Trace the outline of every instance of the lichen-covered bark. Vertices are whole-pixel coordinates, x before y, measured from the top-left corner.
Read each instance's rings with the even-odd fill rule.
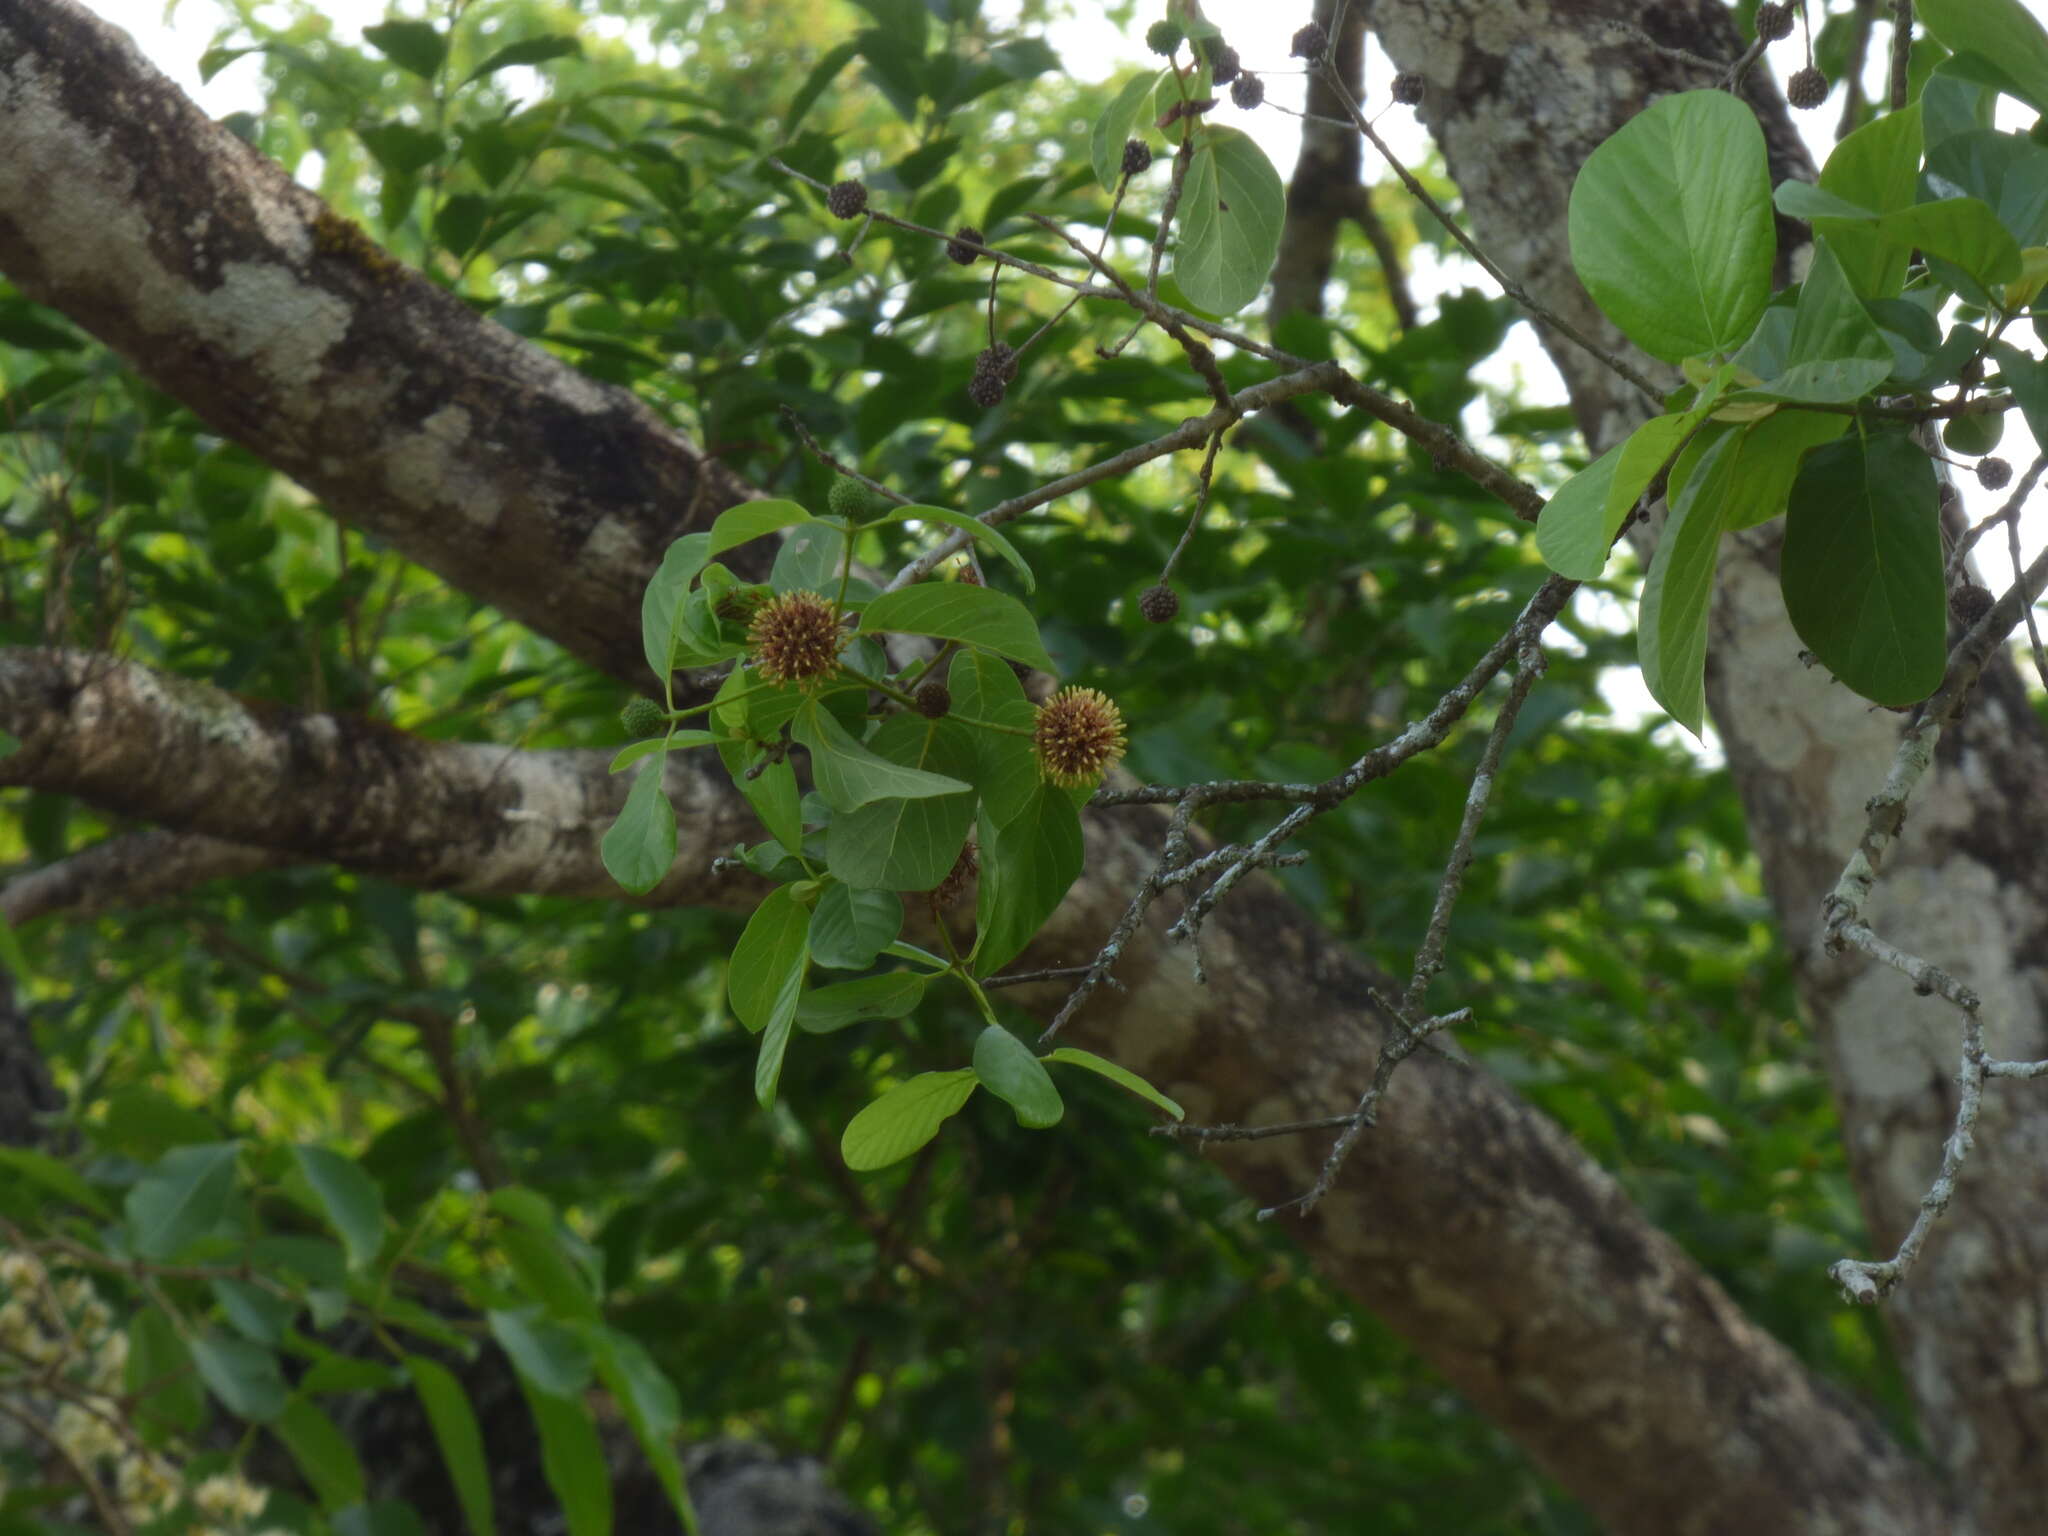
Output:
[[[653,416],[489,326],[323,223],[316,203],[199,116],[72,0],[0,0],[0,269],[104,336],[154,379],[324,496],[330,508],[623,679],[640,677],[636,598],[658,551],[701,489],[706,512],[738,494]],[[1374,1305],[1620,1532],[1943,1532],[1953,1529],[1917,1466],[1752,1326],[1557,1128],[1486,1075],[1432,1056],[1408,1063],[1382,1120],[1301,1237],[1334,1279]],[[27,763],[103,805],[211,836],[281,839],[295,856],[417,858],[428,882],[465,883],[464,858],[541,870],[565,850],[524,844],[506,811],[529,805],[518,763],[492,756],[517,793],[468,777],[476,806],[442,792],[458,761],[331,718],[258,715],[115,668],[92,685],[59,657],[56,678],[0,707],[85,730],[78,701],[117,713],[155,749],[126,749],[118,772],[38,726]],[[1209,925],[1209,987],[1194,987],[1187,952],[1143,941],[1130,959],[1128,995],[1099,997],[1076,1031],[1161,1080],[1200,1117],[1259,1119],[1347,1109],[1367,1077],[1377,1030],[1362,1001],[1370,975],[1271,886],[1252,882]],[[1039,955],[1073,961],[1093,952],[1149,858],[1152,812],[1091,813],[1089,874],[1039,944]],[[320,799],[323,772],[395,784],[401,755],[463,838],[441,853],[409,844],[393,819]],[[1319,1143],[1283,1138],[1216,1153],[1221,1164],[1265,1200],[1297,1194],[1312,1180]],[[164,753],[205,774],[210,756],[232,761],[244,794],[228,807],[156,779]],[[591,842],[608,800],[590,787],[561,808]],[[688,825],[737,813],[737,796],[709,784]]]
[[[1930,1182],[1953,1114],[1958,1040],[1952,1016],[1888,971],[1818,950],[1819,901],[1837,878],[1897,740],[1897,723],[1804,663],[1778,593],[1774,530],[1733,540],[1723,558],[1712,632],[1708,693],[1803,993],[1829,1064],[1857,1181],[1880,1257],[1890,1252]],[[1443,148],[1475,235],[1547,305],[1619,346],[1570,273],[1564,216],[1571,176],[1590,150],[1660,93],[1714,82],[1604,24],[1616,20],[1708,58],[1733,58],[1742,46],[1724,6],[1705,0],[1374,0],[1374,26],[1397,65],[1429,76],[1423,115]],[[1930,1447],[1960,1493],[1975,1530],[2014,1533],[2048,1530],[2048,1480],[2040,1476],[2048,1422],[2048,1099],[2035,1084],[1993,1085],[1958,1196],[1907,1286],[1886,1304]],[[1991,1051],[2002,1057],[2048,1055],[2048,792],[2048,749],[2011,668],[2001,663],[1987,676],[1961,727],[1942,743],[1939,771],[1923,789],[1869,914],[1879,932],[1953,971],[1983,996]],[[1550,344],[1589,439],[1605,447],[1640,419],[1643,403],[1579,351]],[[1751,91],[1773,151],[1776,179],[1813,175],[1775,91],[1760,81]]]

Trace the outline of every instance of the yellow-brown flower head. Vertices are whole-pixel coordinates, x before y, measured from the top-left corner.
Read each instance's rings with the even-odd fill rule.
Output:
[[[1034,750],[1044,777],[1060,787],[1075,788],[1094,785],[1124,755],[1125,727],[1117,706],[1098,690],[1070,686],[1059,691],[1037,709],[1034,731]]]
[[[758,674],[770,683],[813,683],[829,676],[836,670],[838,653],[848,639],[833,605],[817,593],[797,590],[773,598],[754,615],[748,631],[748,643]]]

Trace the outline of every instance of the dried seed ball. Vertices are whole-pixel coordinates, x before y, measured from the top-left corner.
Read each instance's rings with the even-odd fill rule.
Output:
[[[1238,51],[1222,42],[1220,38],[1213,38],[1209,40],[1208,55],[1212,83],[1219,87],[1227,85],[1240,76],[1241,63]]]
[[[1972,626],[1994,606],[1996,599],[1990,591],[1966,579],[1951,592],[1949,598],[1950,611],[1964,627]]]
[[[1151,149],[1143,140],[1132,138],[1125,145],[1122,158],[1122,173],[1129,178],[1143,174],[1150,167],[1153,157]]]
[[[1058,692],[1037,709],[1033,739],[1034,751],[1044,778],[1063,788],[1091,787],[1122,757],[1125,745],[1124,723],[1116,705],[1098,690],[1070,686]]]
[[[834,184],[828,191],[826,200],[828,210],[836,219],[849,220],[861,215],[867,208],[867,190],[861,181],[854,179],[847,179]]]
[[[1144,39],[1149,50],[1160,55],[1170,57],[1176,52],[1184,36],[1182,29],[1171,20],[1161,20],[1151,24]]]
[[[970,560],[963,563],[957,573],[957,580],[965,584],[973,586],[980,586],[985,585],[979,572]]]
[[[1015,375],[1014,350],[1005,344],[997,343],[977,354],[968,392],[973,403],[985,409],[1000,403],[1004,397],[1007,384]]]
[[[1291,42],[1290,56],[1302,58],[1312,63],[1322,58],[1329,45],[1329,37],[1326,30],[1320,23],[1312,21],[1294,32]]]
[[[1419,72],[1404,71],[1397,74],[1392,82],[1391,93],[1392,100],[1400,105],[1415,106],[1422,102],[1425,86],[1425,79]]]
[[[977,371],[971,379],[968,388],[968,394],[971,402],[982,409],[990,409],[1002,402],[1006,392],[1006,382],[1000,375],[984,374]]]
[[[985,244],[982,230],[970,225],[963,225],[956,230],[954,238],[946,245],[946,256],[955,263],[964,266],[974,265],[980,253],[965,243],[970,241],[977,245]]]
[[[750,624],[753,618],[766,603],[772,600],[773,592],[765,586],[746,586],[727,592],[718,600],[713,611],[718,620],[740,624]]]
[[[1241,110],[1253,110],[1264,101],[1264,86],[1259,77],[1252,73],[1246,72],[1239,75],[1231,87],[1231,100]]]
[[[760,677],[771,683],[809,683],[824,679],[836,671],[838,654],[848,637],[832,604],[816,592],[796,591],[777,596],[757,612],[748,631],[748,645]]]
[[[927,718],[938,719],[949,713],[951,706],[950,690],[945,683],[937,679],[930,679],[921,684],[913,696],[916,711]]]
[[[835,516],[857,523],[867,522],[888,510],[890,504],[880,493],[851,476],[840,475],[835,477],[828,493],[828,510]]]
[[[1980,483],[1986,490],[1997,491],[2006,486],[2012,479],[2013,471],[2009,462],[2000,457],[1987,457],[1978,461],[1974,471]]]
[[[1815,66],[1807,66],[1793,73],[1787,81],[1785,92],[1788,103],[1797,110],[1810,110],[1818,107],[1828,98],[1829,84],[1823,72]]]
[[[963,897],[969,884],[978,874],[978,849],[973,841],[965,843],[952,868],[936,888],[930,892],[930,898],[934,905],[941,908],[950,907]]]
[[[1177,614],[1180,606],[1178,596],[1168,584],[1160,583],[1146,589],[1139,598],[1139,608],[1144,618],[1152,624],[1163,624],[1172,620]]]
[[[649,699],[637,697],[628,702],[621,712],[621,723],[629,738],[637,739],[651,736],[661,732],[666,722],[666,716],[660,705]]]
[[[1790,6],[1773,0],[1766,0],[1757,7],[1754,18],[1756,36],[1766,43],[1778,41],[1790,35],[1794,25],[1794,18]]]

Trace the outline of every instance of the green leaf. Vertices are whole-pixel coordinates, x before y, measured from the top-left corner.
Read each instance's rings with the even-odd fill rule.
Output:
[[[1036,713],[1014,671],[997,657],[971,650],[956,655],[949,670],[949,689],[952,695],[952,718],[1012,728],[1008,730],[972,730],[974,764],[966,773],[981,794],[981,801],[993,825],[1004,826],[1029,805],[1042,780],[1030,738],[1012,732],[1031,729]]]
[[[1723,528],[1731,532],[1756,526],[1780,515],[1807,453],[1838,438],[1847,428],[1851,418],[1838,414],[1791,410],[1778,412],[1732,432],[1711,446],[1697,471],[1698,483],[1689,485],[1688,497],[1718,501]]]
[[[743,503],[719,515],[710,532],[709,558],[715,558],[725,551],[780,529],[813,521],[811,514],[797,503],[787,500],[771,499]]]
[[[1873,120],[1838,143],[1820,173],[1820,189],[1880,215],[1910,207],[1914,202],[1922,146],[1920,106],[1917,102]],[[1897,297],[1902,288],[1909,253],[1863,224],[1829,219],[1817,222],[1814,230],[1830,242],[1856,295],[1864,299]]]
[[[284,1410],[289,1395],[274,1352],[266,1347],[214,1329],[189,1341],[194,1367],[210,1392],[229,1411],[248,1420],[266,1423],[276,1419]]]
[[[1618,443],[1555,491],[1537,517],[1537,549],[1548,566],[1559,574],[1581,582],[1600,579],[1620,525],[1608,526],[1605,509],[1623,452],[1629,442]]]
[[[878,800],[943,796],[970,790],[971,786],[960,779],[894,763],[857,742],[836,719],[815,700],[804,701],[791,724],[791,737],[810,750],[813,777],[819,794],[837,811],[851,812]]]
[[[1023,810],[999,829],[984,815],[981,828],[981,867],[977,895],[977,940],[973,958],[975,975],[990,975],[1021,952],[1056,908],[1082,870],[1083,850],[1079,815],[1071,796],[1053,786],[1041,784]]]
[[[835,880],[823,891],[812,913],[808,933],[808,948],[811,959],[818,965],[841,970],[863,970],[871,966],[884,948],[896,938],[903,924],[903,903],[893,892],[869,889],[857,890]]]
[[[1744,341],[1768,300],[1775,247],[1766,146],[1753,112],[1740,98],[1705,89],[1664,97],[1639,114],[1591,154],[1578,176],[1569,201],[1568,226],[1574,267],[1600,308],[1643,350],[1666,361],[1730,350]]]
[[[148,1174],[130,1190],[124,1203],[131,1249],[144,1259],[167,1260],[192,1241],[212,1230],[226,1213],[234,1185],[238,1144],[230,1142],[178,1147],[162,1155]]]
[[[785,757],[769,763],[751,778],[744,772],[735,774],[735,782],[771,835],[786,848],[801,848],[803,833],[801,799],[793,767]]]
[[[1922,700],[1939,685],[1946,665],[1946,616],[1936,474],[1925,452],[1903,436],[1888,433],[1839,442],[1811,455],[1792,489],[1782,556],[1781,583],[1788,614],[1799,636],[1839,680],[1865,698],[1893,707]]]
[[[447,38],[436,27],[424,21],[391,20],[363,27],[363,38],[380,52],[413,74],[430,81],[438,72],[447,54]]]
[[[1206,126],[1188,173],[1179,210],[1179,236],[1174,252],[1173,276],[1193,306],[1218,316],[1231,315],[1257,298],[1274,264],[1285,214],[1286,191],[1275,169],[1255,141],[1235,129]]]
[[[594,1369],[589,1348],[574,1332],[544,1316],[538,1308],[529,1307],[516,1310],[491,1310],[486,1317],[494,1338],[506,1352],[522,1380],[538,1392],[561,1398],[575,1397],[584,1391]]]
[[[2003,341],[1993,344],[1992,354],[1999,364],[2003,379],[2018,405],[2037,444],[2048,443],[2048,364]]]
[[[1979,198],[1964,196],[1922,203],[1883,218],[1881,226],[1887,238],[1952,263],[1986,289],[2019,277],[2022,267],[2020,248],[1991,206]]]
[[[209,1286],[228,1324],[238,1333],[254,1342],[270,1346],[280,1345],[301,1308],[298,1302],[243,1281],[224,1276],[216,1276],[209,1281]]]
[[[1847,402],[1858,398],[1890,374],[1894,365],[1893,350],[1857,297],[1826,239],[1815,238],[1812,262],[1799,296],[1785,350],[1785,369],[1757,390],[1745,392],[1744,398],[1761,397],[1808,402]]]
[[[805,79],[782,118],[782,130],[785,142],[795,136],[798,128],[817,100],[848,63],[860,54],[860,45],[852,40],[838,44],[822,56]]]
[[[929,1142],[947,1118],[960,1111],[979,1085],[972,1069],[957,1069],[950,1071],[921,1073],[895,1086],[860,1111],[848,1125],[842,1137],[841,1156],[849,1168],[858,1171],[873,1171],[902,1160]]]
[[[679,1420],[676,1393],[671,1383],[633,1338],[609,1327],[597,1327],[586,1335],[593,1348],[600,1377],[624,1414],[633,1433],[685,1530],[699,1529],[673,1443]]]
[[[871,634],[890,632],[924,635],[979,646],[1049,673],[1056,670],[1040,639],[1035,620],[1021,602],[1007,594],[976,585],[927,581],[884,593],[871,600],[861,614],[861,631]]]
[[[579,39],[572,35],[543,35],[523,39],[501,47],[489,56],[465,77],[465,84],[485,77],[507,67],[539,65],[564,56],[580,55],[582,51]]]
[[[688,750],[715,744],[717,739],[710,731],[690,729],[676,731],[667,737],[655,737],[632,743],[615,755],[608,771],[615,774],[648,757],[673,751]]]
[[[568,1319],[597,1318],[599,1307],[588,1279],[564,1252],[555,1230],[538,1231],[525,1225],[507,1224],[496,1231],[496,1242],[524,1291],[555,1317]]]
[[[1638,621],[1638,655],[1646,688],[1674,719],[1698,736],[1704,720],[1704,667],[1708,613],[1726,504],[1694,495],[1700,485],[1698,476],[1671,508],[1645,580]]]
[[[1937,65],[1928,77],[1921,96],[1924,146],[1930,151],[1952,134],[1993,127],[1998,95],[1997,87],[1984,85],[1967,74],[1969,62],[1950,58]]]
[[[777,594],[801,590],[820,593],[831,591],[837,582],[845,552],[845,537],[835,525],[821,521],[797,524],[797,530],[782,541],[771,570],[770,585]]]
[[[647,893],[661,882],[675,862],[677,832],[674,809],[665,792],[663,763],[658,758],[641,767],[617,820],[605,833],[600,844],[602,860],[608,872],[624,888],[637,895]]]
[[[446,1368],[425,1357],[407,1355],[403,1362],[419,1397],[453,1483],[471,1536],[494,1536],[493,1496],[483,1440],[476,1416],[459,1381]]]
[[[322,1508],[331,1513],[363,1501],[366,1490],[363,1468],[354,1448],[325,1410],[305,1397],[292,1399],[268,1428],[287,1448]]]
[[[795,1024],[809,1033],[829,1033],[867,1019],[896,1019],[908,1016],[921,1001],[927,980],[914,972],[900,971],[831,985],[806,992],[799,1001]]]
[[[1065,1063],[1093,1072],[1113,1082],[1162,1109],[1178,1121],[1186,1118],[1182,1107],[1127,1068],[1085,1050],[1062,1046],[1054,1049],[1043,1059],[1050,1063]]]
[[[38,1185],[82,1208],[104,1217],[113,1214],[108,1199],[68,1165],[43,1153],[27,1148],[0,1146],[0,1167],[15,1177]]]
[[[522,1375],[520,1384],[540,1435],[543,1473],[562,1506],[569,1536],[613,1536],[613,1496],[605,1454],[591,1408],[581,1396],[567,1397],[545,1393],[530,1379]]]
[[[2048,148],[2022,135],[1981,130],[1957,133],[1930,149],[1925,170],[1930,185],[1947,185],[1992,207],[2000,223],[2022,248],[2048,243]]]
[[[319,1146],[303,1145],[292,1148],[297,1166],[318,1199],[328,1219],[346,1247],[351,1269],[363,1269],[374,1262],[382,1246],[384,1235],[384,1209],[381,1189],[355,1161]]]
[[[785,1026],[793,1016],[806,967],[806,941],[810,916],[789,886],[778,886],[757,907],[733,952],[728,970],[728,994],[735,1014],[747,1029],[758,1034],[780,1019]]]
[[[1002,1026],[990,1023],[978,1036],[972,1059],[976,1081],[1012,1106],[1020,1124],[1033,1128],[1046,1128],[1062,1119],[1065,1105],[1044,1066],[1023,1042]]]
[[[1132,137],[1154,89],[1164,77],[1164,71],[1137,74],[1125,82],[1094,126],[1090,144],[1091,161],[1099,183],[1104,190],[1113,192],[1122,176],[1121,166],[1125,144]]]
[[[756,1100],[761,1108],[768,1109],[774,1102],[779,1081],[779,1076],[793,1030],[798,997],[790,995],[787,1007],[777,1012],[762,1032],[755,1065],[754,1088]]]
[[[2011,92],[2040,112],[2048,112],[2048,33],[2020,0],[1921,0],[1915,10],[1926,30],[1954,54],[1975,54],[1992,63],[2010,84]]]
[[[909,521],[936,522],[968,534],[978,542],[985,544],[999,555],[1017,571],[1027,592],[1036,589],[1033,573],[1021,554],[1000,530],[974,517],[950,509],[921,504],[893,507],[870,525]]]
[[[155,1445],[197,1429],[205,1409],[204,1392],[185,1341],[169,1317],[153,1305],[137,1313],[127,1326],[128,1354],[124,1369],[124,1387],[134,1400],[133,1421],[145,1440]]]
[[[696,533],[672,541],[644,592],[642,603],[642,628],[643,648],[651,669],[665,684],[676,664],[677,644],[682,634],[682,616],[692,583],[710,559],[710,534]]]
[[[440,157],[445,152],[445,141],[441,135],[400,121],[359,125],[356,133],[377,163],[390,177],[401,181],[416,175]]]

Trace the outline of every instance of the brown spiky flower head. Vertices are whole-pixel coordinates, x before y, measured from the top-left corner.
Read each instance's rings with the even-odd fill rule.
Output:
[[[848,639],[833,605],[817,593],[796,590],[773,598],[754,615],[748,631],[748,644],[758,673],[766,682],[808,684],[823,680],[836,670],[838,653]]]
[[[1060,690],[1036,710],[1033,747],[1043,776],[1056,785],[1067,788],[1091,787],[1121,758],[1125,747],[1125,725],[1117,706],[1101,692],[1090,688],[1070,687]]]

